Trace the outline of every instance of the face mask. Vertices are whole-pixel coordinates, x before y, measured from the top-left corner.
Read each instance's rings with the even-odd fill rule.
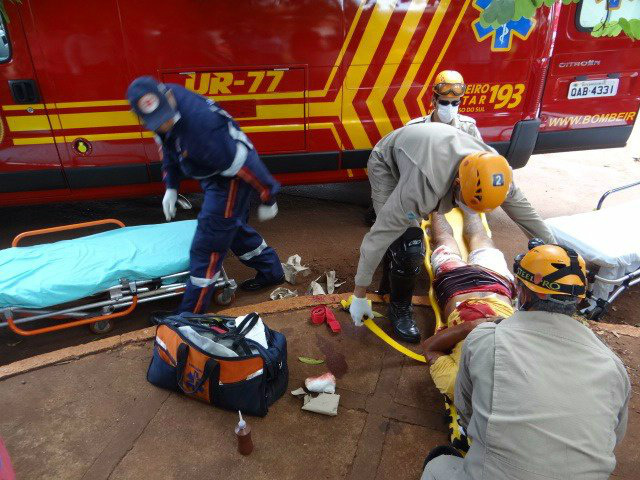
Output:
[[[440,120],[444,123],[449,124],[454,118],[458,112],[458,106],[448,105],[443,105],[437,104],[437,115]]]

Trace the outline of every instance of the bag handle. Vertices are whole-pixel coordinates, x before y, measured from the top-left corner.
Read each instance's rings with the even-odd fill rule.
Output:
[[[186,394],[196,394],[202,387],[207,380],[209,380],[213,372],[218,365],[218,362],[213,358],[209,358],[205,364],[203,374],[201,378],[191,391],[184,388],[183,383],[184,369],[185,369],[189,351],[189,345],[185,343],[181,343],[178,348],[177,352],[176,373],[177,383],[181,390]]]
[[[247,334],[252,330],[257,323],[259,319],[259,315],[255,312],[253,312],[248,315],[242,321],[234,333],[235,338],[232,345],[232,349],[237,349],[240,344],[247,355],[251,355],[252,353],[250,347],[246,343],[245,338]]]
[[[233,334],[240,336],[244,338],[249,332],[257,323],[259,319],[259,315],[255,312],[251,312],[253,313],[248,314],[237,327]]]

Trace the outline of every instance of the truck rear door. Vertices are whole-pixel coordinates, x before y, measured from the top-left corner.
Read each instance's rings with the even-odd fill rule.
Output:
[[[77,0],[56,1],[50,0],[32,0],[24,3],[29,11],[30,22],[24,24],[42,91],[48,102],[46,106],[54,132],[54,138],[60,149],[65,174],[72,190],[118,186],[149,183],[148,163],[142,142],[143,130],[124,97],[129,81],[129,77],[120,24],[118,5],[115,0],[92,2]]]
[[[541,125],[534,153],[624,146],[630,134],[636,119],[640,102],[640,42],[634,42],[622,33],[617,37],[592,37],[591,29],[607,18],[612,22],[620,18],[640,18],[640,2],[620,1],[583,0],[579,3],[561,7],[555,44],[540,111]]]
[[[67,186],[54,140],[49,119],[46,113],[43,96],[33,67],[31,54],[26,41],[20,12],[14,3],[6,2],[7,11],[11,21],[8,25],[0,18],[0,205],[17,204],[34,195],[33,190],[39,190],[38,195],[53,195],[68,191]]]

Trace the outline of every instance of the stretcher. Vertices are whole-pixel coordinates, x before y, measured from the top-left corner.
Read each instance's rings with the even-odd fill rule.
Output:
[[[128,315],[140,304],[181,295],[184,291],[189,274],[189,249],[196,227],[196,220],[128,227],[115,218],[25,232],[15,237],[10,248],[0,251],[0,320],[0,327],[8,327],[17,334],[30,336],[87,324],[94,333],[104,333],[112,329],[114,319]],[[113,230],[73,239],[25,247],[18,246],[25,238],[104,225],[117,226]],[[223,270],[214,284],[214,301],[221,305],[228,305],[233,299],[237,285]],[[23,328],[25,324],[46,321],[47,325],[28,329]]]
[[[594,211],[549,219],[545,221],[555,235],[558,242],[574,249],[586,260],[589,270],[588,275],[590,283],[587,295],[589,304],[580,312],[591,319],[596,320],[602,317],[608,308],[624,291],[640,282],[640,225],[636,220],[640,207],[640,198],[620,205],[602,208],[605,199],[614,193],[640,185],[639,181],[607,191],[600,199]]]
[[[464,429],[460,423],[460,419],[455,405],[443,394],[451,444],[464,456],[469,449],[470,445],[470,439],[468,438]],[[442,313],[436,299],[435,290],[433,286],[435,275],[430,261],[432,252],[431,244],[431,240],[428,233],[428,227],[430,226],[431,218],[427,221],[423,221],[422,226],[425,236],[426,253],[425,260],[425,267],[428,273],[430,279],[429,300],[435,316],[435,333],[447,325],[442,318]],[[452,229],[462,260],[467,261],[470,252],[463,236],[464,218],[462,211],[457,208],[446,214],[446,218]],[[480,214],[481,220],[488,236],[491,238],[492,234],[487,221],[485,214]]]

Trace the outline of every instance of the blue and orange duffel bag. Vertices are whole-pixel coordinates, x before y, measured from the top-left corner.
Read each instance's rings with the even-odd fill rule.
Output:
[[[152,359],[147,372],[147,380],[156,386],[180,392],[212,405],[234,411],[240,410],[248,415],[265,416],[270,405],[283,395],[287,388],[288,380],[287,349],[284,335],[267,327],[255,312],[239,320],[229,317],[184,313],[177,315],[170,315],[161,319],[157,328]],[[260,340],[256,341],[256,331]]]

